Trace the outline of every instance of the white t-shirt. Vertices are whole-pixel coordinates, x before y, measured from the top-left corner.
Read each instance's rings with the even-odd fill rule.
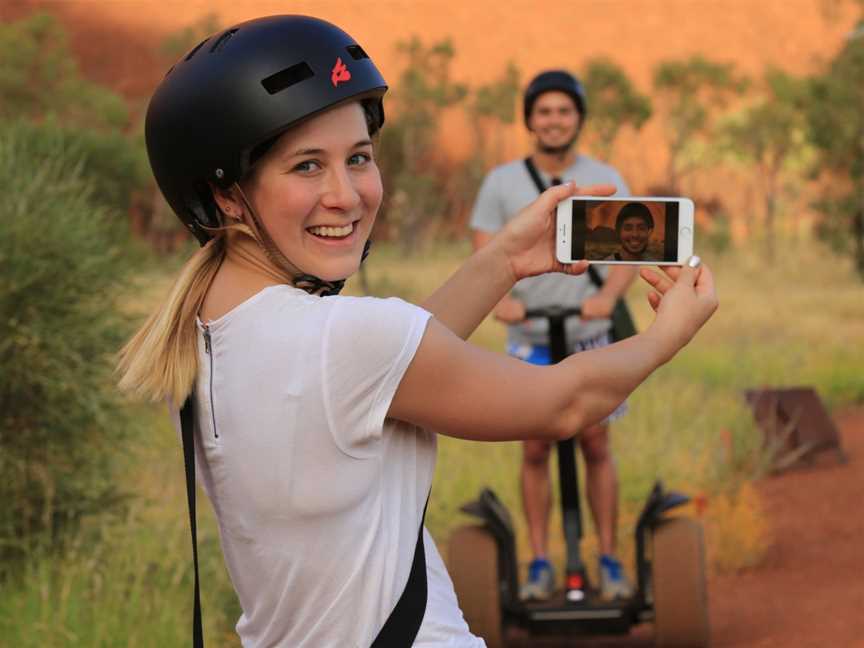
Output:
[[[368,648],[405,588],[413,558],[419,526],[434,472],[436,445],[435,434],[385,417],[396,390],[424,334],[430,313],[397,299],[311,296],[288,285],[268,287],[220,318],[199,327],[199,378],[197,382],[196,473],[215,509],[225,560],[243,611],[236,627],[244,648]],[[424,529],[428,586],[428,605],[414,647],[482,648],[484,642],[470,634],[459,610],[451,582],[431,537]]]

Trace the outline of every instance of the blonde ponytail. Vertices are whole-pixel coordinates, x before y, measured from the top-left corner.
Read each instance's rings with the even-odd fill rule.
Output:
[[[121,350],[118,365],[120,375],[119,388],[141,398],[157,401],[168,401],[179,408],[191,391],[198,372],[198,356],[196,318],[208,289],[225,256],[227,243],[225,236],[216,236],[196,252],[183,267],[166,300],[148,319],[142,327]]]

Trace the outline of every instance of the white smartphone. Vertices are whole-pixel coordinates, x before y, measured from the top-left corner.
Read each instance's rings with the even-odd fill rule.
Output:
[[[682,265],[692,256],[694,247],[694,204],[691,199],[680,197],[573,197],[561,202],[557,207],[556,256],[561,263],[571,263],[584,259],[593,264],[667,265]]]

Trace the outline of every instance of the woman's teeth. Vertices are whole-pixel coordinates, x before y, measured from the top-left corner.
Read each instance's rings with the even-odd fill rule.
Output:
[[[350,235],[353,231],[354,227],[353,223],[340,227],[321,226],[309,228],[309,232],[317,236],[340,238]]]

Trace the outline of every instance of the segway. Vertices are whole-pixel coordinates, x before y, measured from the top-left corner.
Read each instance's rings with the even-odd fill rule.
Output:
[[[628,633],[635,624],[653,622],[656,647],[703,648],[709,646],[709,636],[703,531],[700,523],[686,517],[668,517],[665,513],[690,501],[686,495],[665,490],[659,481],[653,486],[635,527],[636,584],[630,599],[604,601],[589,581],[579,548],[583,533],[574,440],[568,439],[557,443],[563,530],[567,551],[563,588],[545,602],[524,602],[520,600],[515,536],[510,513],[491,490],[483,489],[476,500],[463,505],[460,510],[479,519],[480,523],[457,528],[449,539],[449,568],[461,608],[471,631],[485,639],[488,648],[505,648],[509,637],[520,634],[569,636]],[[565,320],[581,313],[577,308],[555,308],[529,310],[525,317],[548,319],[551,362],[558,363],[567,356]]]

